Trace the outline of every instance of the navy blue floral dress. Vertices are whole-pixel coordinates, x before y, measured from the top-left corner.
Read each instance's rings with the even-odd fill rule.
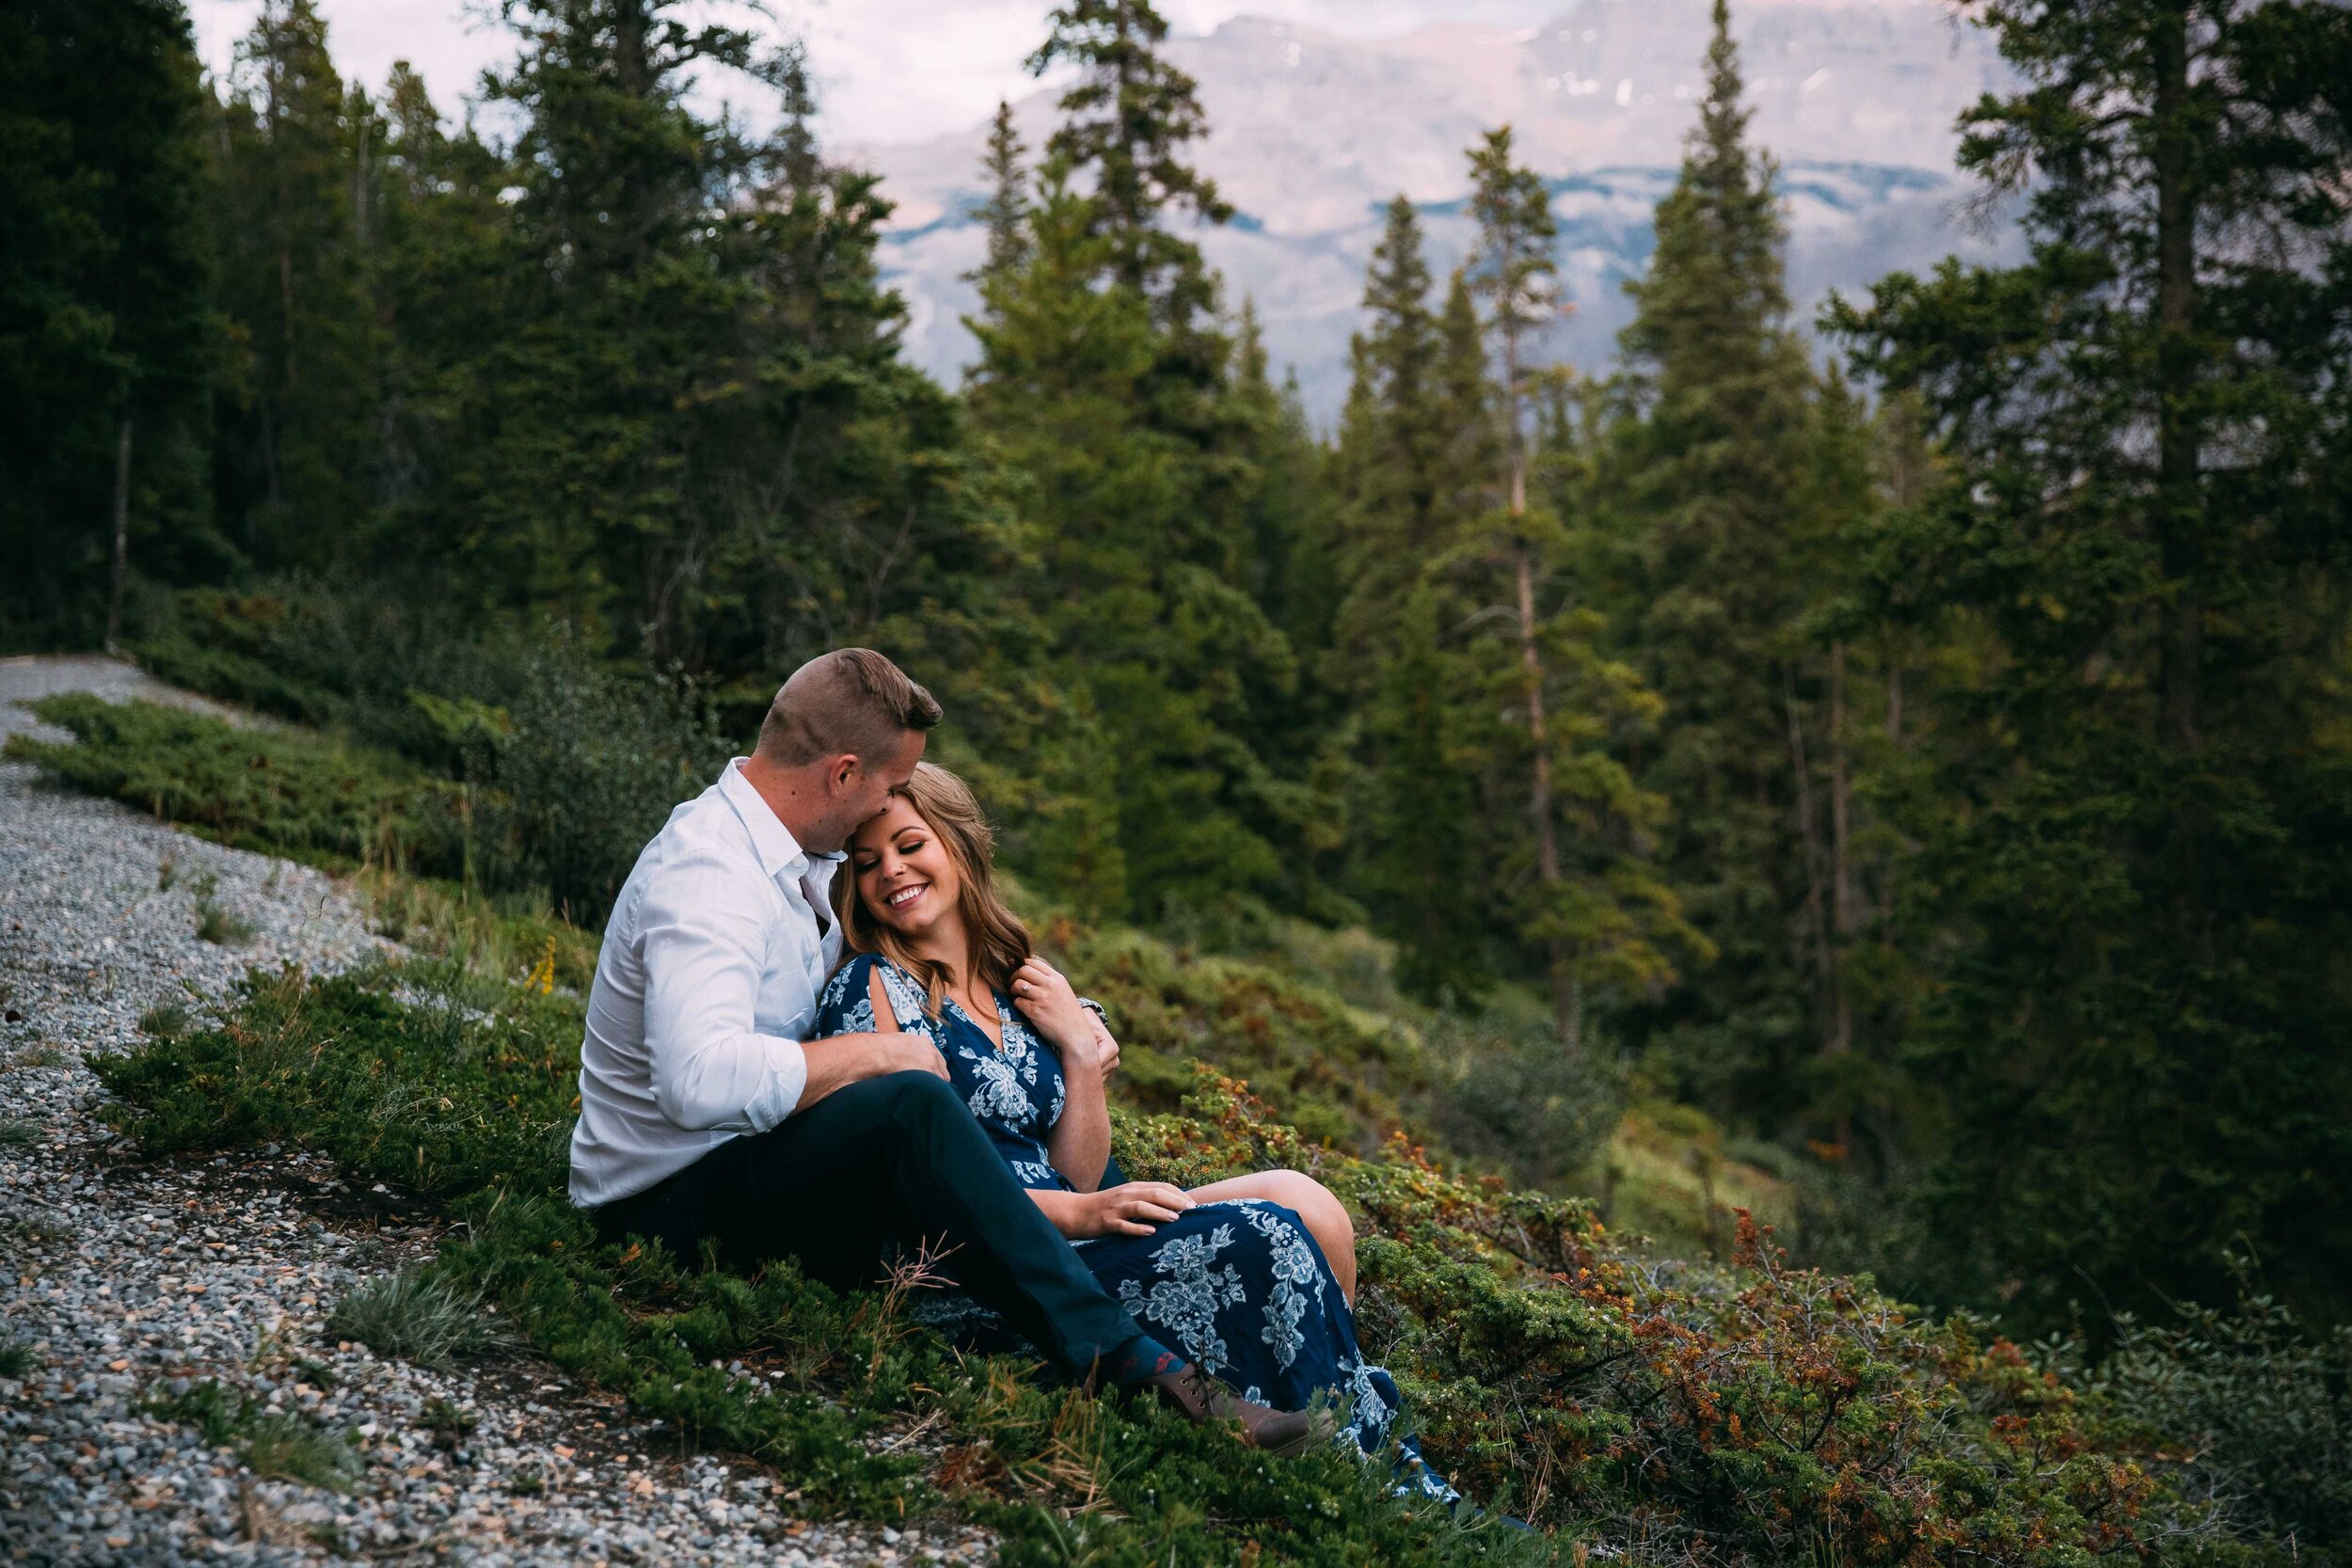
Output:
[[[1268,1200],[1247,1199],[1200,1204],[1146,1236],[1115,1235],[1072,1243],[1091,1272],[1148,1332],[1173,1345],[1248,1399],[1286,1410],[1305,1409],[1319,1396],[1343,1413],[1342,1439],[1376,1457],[1396,1443],[1399,1487],[1452,1501],[1457,1494],[1423,1464],[1413,1440],[1399,1430],[1400,1395],[1389,1372],[1364,1363],[1347,1304],[1318,1244],[1296,1212]],[[1064,1108],[1067,1088],[1059,1061],[1008,995],[996,997],[1002,1047],[951,998],[932,1019],[920,982],[884,958],[855,956],[833,977],[820,999],[814,1033],[818,1037],[877,1030],[869,978],[879,970],[899,1028],[927,1034],[945,1056],[953,1081],[1014,1175],[1028,1189],[1075,1190],[1053,1164],[1044,1140]],[[946,1330],[983,1340],[1006,1335],[1001,1320],[967,1297],[951,1294],[930,1301],[926,1317]]]

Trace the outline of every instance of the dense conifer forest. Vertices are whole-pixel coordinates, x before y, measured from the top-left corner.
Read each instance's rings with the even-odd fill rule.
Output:
[[[1614,364],[1579,375],[1546,356],[1563,297],[1544,183],[1499,125],[1464,149],[1477,250],[1441,277],[1401,195],[1366,278],[1344,412],[1319,431],[1187,235],[1231,214],[1189,157],[1210,127],[1149,0],[1070,0],[1052,12],[1032,66],[1075,68],[1052,139],[992,138],[974,368],[949,388],[905,363],[876,256],[888,194],[818,142],[807,58],[665,0],[506,0],[512,54],[469,104],[434,102],[413,71],[346,81],[311,0],[271,0],[225,78],[200,72],[177,0],[21,0],[0,14],[0,632],[7,652],[121,646],[165,677],[324,728],[433,787],[333,845],[596,920],[651,825],[710,772],[793,664],[832,644],[886,650],[946,703],[936,754],[974,779],[1033,905],[1076,934],[1133,928],[1189,952],[1260,959],[1341,952],[1455,1069],[1413,1113],[1471,1164],[1571,1195],[1625,1105],[1689,1112],[1801,1195],[1780,1238],[1799,1259],[1867,1272],[1904,1299],[2101,1349],[2131,1320],[2270,1299],[2323,1334],[2352,1291],[2352,11],[2315,0],[1968,0],[2018,77],[1964,113],[1960,162],[2026,244],[2018,264],[1893,276],[1808,322],[1791,312],[1772,151],[1751,138],[1733,16],[1718,0],[1706,88]],[[756,109],[711,119],[697,83]]]

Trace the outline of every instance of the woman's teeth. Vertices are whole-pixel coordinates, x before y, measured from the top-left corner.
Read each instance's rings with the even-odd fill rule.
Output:
[[[924,892],[927,884],[914,884],[893,893],[886,899],[887,906],[894,910],[903,909],[909,905]]]

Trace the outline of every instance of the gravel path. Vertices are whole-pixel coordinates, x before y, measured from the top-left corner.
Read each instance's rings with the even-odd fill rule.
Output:
[[[357,1193],[320,1160],[279,1153],[143,1162],[97,1118],[102,1094],[84,1058],[135,1045],[147,1008],[218,996],[250,963],[342,966],[383,946],[345,891],[317,871],[192,839],[123,807],[43,788],[27,767],[0,763],[0,1341],[30,1348],[37,1364],[22,1380],[0,1379],[0,1563],[106,1565],[220,1561],[545,1564],[887,1563],[984,1560],[988,1543],[975,1531],[933,1524],[905,1533],[793,1518],[788,1475],[681,1451],[675,1437],[527,1355],[437,1373],[326,1338],[326,1314],[357,1283],[431,1251],[434,1223],[383,1186]],[[354,1441],[364,1467],[347,1494],[259,1477],[189,1426],[149,1414],[149,1405],[210,1379]],[[16,702],[62,689],[202,704],[111,659],[0,659],[0,734],[34,726]],[[196,903],[202,889],[256,930],[236,949],[198,940]]]

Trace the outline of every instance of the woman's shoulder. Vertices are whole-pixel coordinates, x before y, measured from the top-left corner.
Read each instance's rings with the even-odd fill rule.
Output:
[[[878,954],[861,953],[847,956],[830,978],[818,998],[818,1024],[828,1032],[870,1032],[873,1026],[870,1015],[869,980],[877,966],[887,962]],[[849,1017],[862,1006],[868,1015],[863,1022],[852,1022]]]
[[[832,1032],[870,1032],[879,1027],[895,1028],[909,1027],[925,1013],[923,985],[917,978],[882,954],[869,952],[848,955],[828,983],[819,1000],[818,1023]],[[872,1007],[872,982],[878,976],[897,1016],[885,1025],[877,1023]]]

